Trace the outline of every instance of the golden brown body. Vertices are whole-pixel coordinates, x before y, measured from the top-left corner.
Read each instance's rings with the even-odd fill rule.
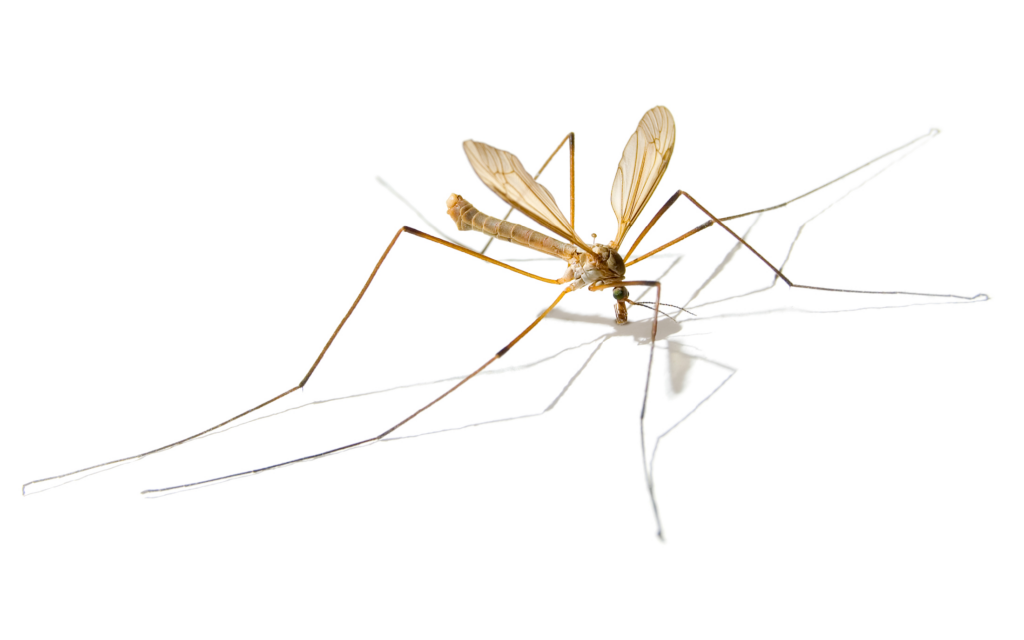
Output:
[[[501,220],[481,212],[459,195],[453,194],[447,199],[448,213],[461,231],[474,230],[499,239],[530,248],[554,257],[569,261],[575,257],[577,250],[575,246],[557,240],[523,225]]]

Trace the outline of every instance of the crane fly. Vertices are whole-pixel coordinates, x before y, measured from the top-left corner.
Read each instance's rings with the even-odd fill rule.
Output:
[[[550,191],[529,174],[515,154],[469,139],[462,144],[470,165],[486,186],[514,209],[558,238],[526,226],[493,217],[478,210],[460,195],[452,193],[447,200],[447,212],[459,230],[480,232],[492,238],[506,241],[564,261],[567,265],[561,277],[551,278],[532,273],[484,255],[487,247],[478,252],[405,225],[397,231],[377,262],[358,295],[300,382],[291,388],[250,409],[208,429],[149,451],[24,484],[23,492],[32,485],[65,478],[120,463],[136,460],[176,447],[218,430],[303,388],[358,305],[400,237],[407,234],[452,249],[495,266],[561,288],[554,301],[506,345],[468,375],[404,419],[372,437],[280,463],[200,481],[143,491],[143,495],[177,490],[258,473],[319,458],[384,439],[481,373],[520,342],[570,293],[584,289],[594,292],[610,290],[616,324],[628,323],[630,306],[641,306],[653,311],[644,395],[639,418],[647,486],[659,537],[662,530],[653,488],[652,468],[648,465],[643,430],[661,303],[661,281],[626,278],[626,269],[711,226],[719,226],[790,287],[840,293],[897,294],[975,300],[987,298],[984,294],[970,296],[894,291],[867,291],[806,285],[793,282],[725,222],[785,207],[921,140],[939,133],[935,129],[870,161],[817,188],[778,205],[727,217],[717,217],[686,191],[677,190],[654,215],[623,254],[624,241],[663,178],[675,148],[675,124],[669,109],[658,105],[645,113],[625,146],[611,186],[611,207],[617,222],[615,234],[606,244],[585,241],[575,229],[574,133],[569,133],[548,160],[569,142],[569,217],[563,215]],[[704,223],[638,257],[630,259],[648,233],[678,200],[683,197],[708,218]],[[654,292],[653,304],[630,299],[629,287],[650,287]]]

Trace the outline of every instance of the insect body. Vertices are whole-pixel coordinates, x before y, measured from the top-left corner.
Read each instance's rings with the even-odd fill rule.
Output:
[[[568,263],[566,273],[555,282],[559,284],[571,283],[571,291],[587,286],[592,290],[614,287],[616,323],[627,323],[628,290],[616,284],[624,281],[625,263],[618,250],[628,232],[646,205],[666,170],[674,148],[675,134],[674,119],[667,108],[659,106],[647,111],[627,143],[614,178],[610,202],[618,222],[616,236],[606,245],[585,243],[559,209],[549,191],[530,177],[517,157],[510,153],[473,140],[466,141],[463,146],[471,165],[482,181],[511,206],[568,242],[561,242],[523,226],[499,220],[478,211],[460,196],[454,194],[447,200],[448,212],[460,230],[474,230],[563,259]],[[574,208],[574,181],[570,179],[570,200]],[[573,150],[570,144],[570,167]],[[574,220],[574,210],[569,219]]]
[[[565,274],[555,282],[559,284],[571,283],[571,289],[576,290],[591,285],[601,285],[623,281],[625,273],[625,264],[618,252],[606,245],[593,244],[588,252],[570,243],[561,242],[525,226],[501,220],[480,212],[461,196],[452,193],[447,202],[448,212],[460,230],[475,230],[499,239],[508,241],[565,260],[568,264]],[[616,320],[620,325],[627,322],[624,287],[617,287]]]

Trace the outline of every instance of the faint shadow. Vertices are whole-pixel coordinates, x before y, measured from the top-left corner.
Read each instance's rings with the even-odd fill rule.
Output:
[[[144,458],[125,460],[118,462],[99,466],[94,469],[85,470],[77,472],[70,472],[66,478],[54,478],[50,480],[29,481],[35,483],[30,487],[25,486],[28,484],[22,486],[22,495],[27,497],[38,494],[82,480],[92,476],[106,472],[136,462]]]
[[[473,250],[457,240],[447,235],[436,226],[397,191],[379,176],[375,179],[396,198],[408,208],[436,234],[440,237],[452,243],[467,249]]]
[[[512,421],[527,418],[540,416],[550,411],[557,405],[580,376],[587,368],[603,345],[611,336],[606,335],[584,344],[592,344],[596,342],[596,346],[577,370],[568,381],[545,408],[537,412],[514,417],[491,420],[418,434],[385,438],[380,442],[385,442],[416,438],[428,435],[433,435],[453,431],[458,431],[475,427]]]
[[[728,376],[721,382],[706,396],[699,401],[693,408],[667,429],[657,436],[652,451],[649,470],[653,484],[654,464],[659,446],[663,439],[669,435],[699,409],[706,402],[728,383],[738,370],[723,363],[701,356],[685,354],[687,359],[694,360],[701,360],[729,371]]]
[[[697,287],[683,306],[688,308],[705,288],[711,284],[724,270],[739,252],[740,250],[745,248],[741,243],[736,242],[712,271],[702,284]],[[746,241],[750,233],[761,219],[761,214],[758,214],[741,237]],[[697,308],[696,306],[691,308]]]

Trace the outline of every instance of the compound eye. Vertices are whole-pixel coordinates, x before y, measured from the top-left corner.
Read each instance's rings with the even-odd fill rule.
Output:
[[[618,301],[624,300],[628,298],[628,292],[626,288],[622,287],[615,287],[612,292],[614,299]]]

